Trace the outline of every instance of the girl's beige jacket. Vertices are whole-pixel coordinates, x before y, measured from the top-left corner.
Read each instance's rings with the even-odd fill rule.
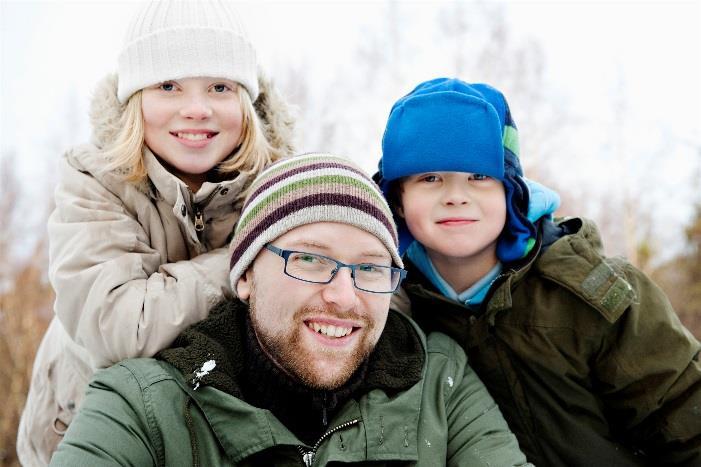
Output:
[[[67,426],[80,406],[84,390],[96,367],[105,367],[126,358],[152,355],[164,348],[187,326],[206,317],[210,308],[230,293],[228,278],[229,263],[227,244],[239,215],[244,193],[253,177],[241,173],[231,180],[215,183],[206,182],[195,195],[184,183],[164,169],[149,150],[144,151],[149,179],[139,184],[126,183],[117,172],[105,172],[106,161],[104,150],[115,136],[123,109],[116,100],[116,76],[108,76],[98,86],[91,105],[93,142],[68,151],[59,164],[59,182],[55,194],[56,207],[48,222],[50,253],[49,277],[56,294],[55,315],[39,348],[34,364],[31,385],[18,432],[17,452],[24,466],[46,465]],[[288,106],[261,76],[261,94],[254,106],[263,121],[268,140],[285,155],[292,152],[293,120]],[[196,217],[204,222],[204,229],[198,232],[195,227]]]

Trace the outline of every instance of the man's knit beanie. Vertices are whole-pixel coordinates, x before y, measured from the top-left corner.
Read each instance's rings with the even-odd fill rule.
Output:
[[[450,171],[484,174],[502,181],[505,187],[507,214],[506,225],[497,243],[497,256],[503,262],[515,261],[525,256],[534,246],[536,235],[535,226],[526,218],[528,207],[528,192],[519,160],[518,133],[505,98],[497,89],[485,84],[469,84],[458,79],[438,78],[420,84],[410,93],[397,101],[391,109],[382,142],[382,156],[375,179],[387,197],[390,193],[391,183],[404,177],[425,172]],[[402,254],[414,240],[402,218],[395,215],[400,237],[400,250]]]
[[[239,16],[228,1],[220,0],[161,0],[146,2],[138,9],[126,33],[124,44],[118,60],[118,100],[124,104],[134,92],[160,82],[191,77],[207,77],[229,79],[243,85],[254,102],[258,94],[256,53],[240,21]]]
[[[307,154],[280,160],[263,171],[252,183],[249,196],[245,202],[230,245],[231,259],[230,283],[234,292],[239,279],[251,265],[262,248],[290,230],[303,225],[319,222],[336,222],[351,225],[376,236],[388,250],[396,266],[404,267],[398,249],[398,238],[391,211],[377,185],[356,165],[345,158],[328,154]]]

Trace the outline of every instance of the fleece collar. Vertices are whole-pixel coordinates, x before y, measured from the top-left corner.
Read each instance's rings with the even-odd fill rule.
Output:
[[[209,317],[180,334],[171,347],[159,353],[156,357],[169,363],[179,370],[193,389],[202,386],[211,386],[245,401],[240,380],[244,372],[245,332],[245,318],[249,307],[238,300],[223,301],[211,311]],[[375,349],[370,356],[367,365],[364,385],[392,392],[400,391],[414,385],[421,379],[425,358],[425,352],[421,339],[410,322],[393,311],[389,311],[387,323]]]

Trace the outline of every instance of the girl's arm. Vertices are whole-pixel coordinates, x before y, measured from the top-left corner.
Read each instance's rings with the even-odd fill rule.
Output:
[[[229,293],[228,276],[228,254],[226,248],[217,249],[187,261],[168,263],[160,252],[151,247],[149,222],[142,214],[143,227],[136,219],[136,213],[129,212],[122,201],[89,174],[77,170],[63,159],[60,166],[60,183],[56,191],[56,208],[49,220],[50,256],[49,276],[56,293],[55,312],[70,336],[89,351],[96,366],[106,366],[126,358],[138,356],[151,356],[169,344],[185,327],[206,317],[210,307]],[[162,228],[161,219],[154,219],[153,227]],[[177,224],[165,228],[178,229]]]

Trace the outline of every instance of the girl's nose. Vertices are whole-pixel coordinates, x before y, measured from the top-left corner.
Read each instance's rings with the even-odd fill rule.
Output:
[[[212,110],[206,99],[200,96],[190,96],[183,104],[180,110],[180,115],[185,118],[196,120],[204,120],[212,116]]]

